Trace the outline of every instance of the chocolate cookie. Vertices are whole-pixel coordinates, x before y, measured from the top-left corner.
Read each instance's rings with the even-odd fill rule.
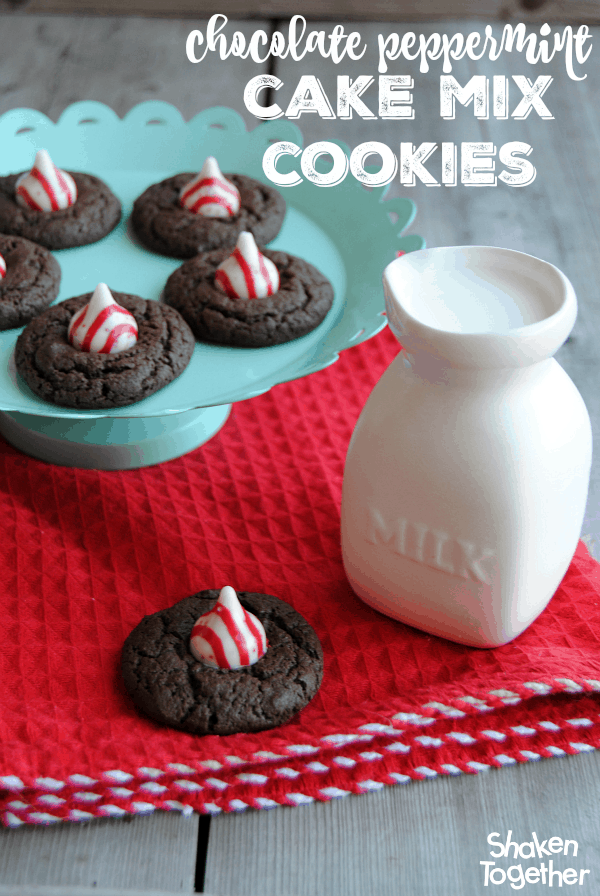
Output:
[[[143,244],[155,252],[178,258],[190,258],[199,253],[223,247],[233,247],[241,231],[250,231],[261,246],[275,238],[281,227],[285,213],[285,200],[275,189],[245,175],[225,174],[226,178],[234,184],[240,192],[241,206],[238,214],[226,219],[205,217],[181,207],[179,203],[179,192],[195,175],[191,173],[182,173],[151,186],[135,201],[131,221],[135,232]]]
[[[0,281],[0,331],[21,326],[27,323],[50,304],[57,297],[61,278],[61,268],[51,253],[41,246],[24,238],[0,234],[0,252],[6,263],[6,274]]]
[[[238,597],[244,607],[259,618],[266,630],[268,649],[264,656],[252,666],[235,670],[215,669],[195,659],[189,649],[190,634],[198,617],[213,608],[219,594],[218,590],[206,590],[185,599],[171,607],[144,618],[126,639],[122,654],[122,671],[126,688],[137,708],[158,722],[198,735],[261,731],[284,724],[310,701],[319,688],[323,673],[323,654],[317,635],[305,619],[286,603],[270,595],[239,592]]]
[[[98,241],[115,228],[121,218],[121,204],[106,184],[98,178],[89,174],[69,172],[75,181],[78,193],[75,203],[67,208],[48,212],[20,206],[15,199],[15,187],[19,174],[0,177],[0,232],[25,237],[51,250],[55,250],[85,245]]]
[[[275,263],[280,275],[279,292],[265,298],[242,299],[230,298],[215,285],[214,277],[216,269],[231,252],[227,249],[201,254],[186,262],[169,277],[165,289],[165,301],[180,312],[199,340],[243,347],[263,347],[284,343],[304,335],[320,324],[331,307],[334,297],[332,285],[314,266],[304,260],[283,252],[264,250],[263,254]]]
[[[78,350],[69,343],[67,332],[71,317],[91,299],[91,293],[70,299],[50,308],[32,321],[19,336],[16,346],[16,365],[19,373],[34,393],[42,399],[59,405],[81,409],[105,409],[129,405],[151,395],[180,375],[188,364],[194,348],[194,338],[188,326],[176,311],[157,302],[113,291],[114,300],[133,314],[138,326],[138,341],[134,346],[116,354],[102,354]]]

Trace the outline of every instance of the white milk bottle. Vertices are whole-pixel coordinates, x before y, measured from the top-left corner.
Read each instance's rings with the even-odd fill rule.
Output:
[[[388,323],[404,348],[374,388],[357,423],[348,451],[343,484],[341,532],[344,567],[353,590],[369,605],[402,622],[467,645],[493,647],[515,639],[544,609],[563,578],[577,545],[585,509],[591,462],[591,428],[587,409],[572,380],[552,357],[569,335],[577,314],[576,294],[567,278],[553,265],[516,251],[487,247],[452,247],[418,251],[396,259],[383,272]]]

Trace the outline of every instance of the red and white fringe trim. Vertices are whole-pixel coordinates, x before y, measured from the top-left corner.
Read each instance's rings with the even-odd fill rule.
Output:
[[[309,743],[286,743],[277,754],[264,750],[245,757],[227,755],[223,761],[208,758],[194,765],[170,763],[164,768],[141,767],[129,772],[118,769],[107,770],[97,778],[74,773],[65,781],[43,776],[26,783],[15,775],[1,776],[3,824],[11,827],[150,813],[156,809],[205,814],[274,808],[279,805],[296,806],[379,790],[387,786],[446,775],[475,774],[517,763],[593,751],[600,748],[600,709],[588,700],[583,715],[562,719],[559,705],[551,701],[535,708],[540,717],[526,724],[507,724],[503,719],[488,720],[490,713],[535,697],[564,694],[585,696],[600,694],[600,681],[557,678],[550,682],[527,681],[518,691],[491,690],[485,698],[466,696],[444,704],[434,701],[423,705],[420,712],[398,712],[387,718],[360,725],[356,731],[328,734]]]

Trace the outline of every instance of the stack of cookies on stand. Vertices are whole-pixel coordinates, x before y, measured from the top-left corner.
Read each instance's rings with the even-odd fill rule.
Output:
[[[281,344],[307,334],[322,322],[333,302],[333,286],[313,265],[288,253],[263,249],[279,233],[285,214],[285,201],[274,188],[241,174],[222,175],[216,159],[208,156],[199,174],[181,173],[151,186],[135,201],[131,221],[133,231],[143,246],[153,252],[188,260],[167,279],[162,303],[117,291],[100,282],[94,291],[49,307],[58,294],[61,270],[50,250],[73,248],[100,240],[116,227],[121,217],[121,205],[107,185],[93,175],[64,171],[55,166],[46,150],[38,151],[32,170],[0,178],[0,328],[27,326],[16,342],[16,363],[19,374],[36,396],[58,405],[80,409],[108,409],[130,405],[158,391],[182,373],[192,356],[195,340],[229,346],[259,348]]]

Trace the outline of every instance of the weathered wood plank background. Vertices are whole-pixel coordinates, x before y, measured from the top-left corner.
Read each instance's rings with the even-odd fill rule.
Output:
[[[176,813],[160,813],[145,817],[134,817],[123,820],[109,820],[80,825],[60,824],[49,828],[32,827],[0,831],[0,884],[10,886],[23,893],[32,886],[42,886],[120,888],[122,892],[132,890],[162,890],[174,893],[189,893],[194,891],[198,829],[198,816],[184,817]]]
[[[600,21],[600,0],[478,0],[369,0],[368,4],[360,0],[245,0],[172,0],[171,4],[162,0],[52,0],[0,0],[0,8],[15,9],[29,13],[49,13],[115,15],[202,18],[219,12],[233,18],[284,18],[299,14],[306,16],[339,20],[350,19],[366,21],[399,21],[430,20],[445,17],[457,18],[474,17],[496,19],[516,18],[525,21],[561,21],[595,23]]]
[[[480,861],[491,861],[488,833],[499,832],[503,843],[510,828],[517,843],[531,839],[531,832],[568,837],[572,831],[579,844],[579,857],[559,867],[590,868],[589,882],[580,891],[594,893],[600,876],[600,805],[600,764],[595,756],[580,756],[457,778],[446,778],[387,789],[374,794],[288,810],[274,810],[213,819],[206,873],[206,892],[242,896],[313,896],[317,893],[338,896],[372,893],[381,896],[397,896],[404,893],[422,896],[473,896],[486,893]],[[526,885],[522,893],[536,892],[533,885]]]

